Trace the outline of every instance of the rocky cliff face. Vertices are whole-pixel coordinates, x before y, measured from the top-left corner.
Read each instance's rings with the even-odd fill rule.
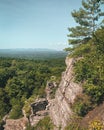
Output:
[[[53,122],[56,127],[56,129],[60,127],[61,127],[62,130],[64,129],[64,128],[71,119],[71,117],[73,114],[73,112],[71,108],[71,104],[73,104],[74,100],[78,94],[82,93],[82,90],[81,85],[75,83],[74,81],[73,68],[73,64],[75,63],[75,59],[71,58],[72,59],[66,58],[66,63],[67,67],[65,73],[64,71],[62,75],[62,79],[59,86],[59,87],[56,92],[55,99],[51,100],[52,99],[47,99],[49,100],[49,104],[48,107],[49,105],[50,116]]]
[[[28,123],[28,119],[26,118],[22,118],[20,119],[15,120],[11,119],[7,119],[6,122],[5,127],[4,125],[4,130],[26,130],[26,126]]]
[[[46,116],[49,115],[49,110],[47,110],[48,100],[47,100],[44,98],[40,99],[35,100],[35,103],[34,101],[31,105],[30,103],[31,109],[31,114],[28,120],[27,116],[26,118],[26,114],[24,110],[23,109],[23,113],[24,117],[19,119],[14,119],[16,120],[12,119],[8,119],[9,116],[4,118],[5,121],[4,130],[26,130],[26,128],[29,122],[31,126],[35,126],[38,122]]]

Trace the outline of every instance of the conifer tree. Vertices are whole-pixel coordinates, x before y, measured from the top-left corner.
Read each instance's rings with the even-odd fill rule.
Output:
[[[82,6],[78,11],[74,10],[73,11],[71,14],[75,21],[78,25],[75,27],[68,28],[69,32],[70,32],[68,36],[69,38],[69,45],[74,45],[72,46],[78,45],[84,43],[90,39],[94,34],[97,28],[98,28],[103,24],[104,20],[102,16],[104,16],[104,12],[101,10],[101,6],[103,6],[104,4],[104,0],[82,0]]]

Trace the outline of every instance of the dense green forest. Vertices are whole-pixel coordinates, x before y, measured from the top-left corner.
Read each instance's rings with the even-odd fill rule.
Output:
[[[50,79],[51,76],[56,76],[56,81],[59,82],[61,76],[61,72],[64,71],[65,67],[64,58],[63,57],[61,58],[51,59],[37,60],[22,59],[16,58],[0,58],[0,100],[0,121],[2,121],[2,119],[5,115],[9,113],[9,117],[15,119],[22,117],[22,109],[26,100],[33,96],[34,98],[38,96],[41,97],[45,97],[45,92],[44,90],[46,86],[46,82]]]

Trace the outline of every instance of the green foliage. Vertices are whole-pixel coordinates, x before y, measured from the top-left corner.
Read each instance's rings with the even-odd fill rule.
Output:
[[[0,87],[4,88],[2,87],[5,87],[6,83],[7,83],[8,79],[13,77],[14,74],[15,76],[15,72],[12,68],[8,69],[7,67],[1,67],[0,70],[0,84],[1,82]]]
[[[22,107],[25,106],[25,102],[26,100],[29,101],[33,94],[35,98],[36,97],[39,95],[39,97],[43,97],[47,96],[45,94],[44,88],[45,90],[46,83],[52,75],[56,76],[59,81],[60,77],[61,73],[65,68],[64,58],[43,60],[30,60],[20,59],[4,58],[0,58],[0,99],[1,97],[0,104],[0,120],[2,120],[3,116],[5,116],[10,110],[10,118],[14,118],[14,119],[18,118],[22,116]],[[29,112],[29,108],[27,111],[27,116]],[[28,104],[27,106],[29,106]]]
[[[78,58],[79,57],[83,57],[87,54],[92,50],[91,47],[91,43],[89,41],[89,43],[77,45],[78,46],[74,47],[72,52],[70,52],[69,56],[72,57]]]
[[[88,130],[103,130],[104,128],[104,127],[103,123],[99,120],[92,120],[94,121],[90,122]]]
[[[102,28],[98,29],[95,33],[93,39],[94,44],[95,43],[97,49],[97,53],[104,53],[104,34],[103,36],[104,32],[104,25]]]
[[[88,83],[89,84],[85,84],[84,87],[85,91],[91,98],[92,103],[97,104],[98,104],[102,103],[104,99],[103,94],[104,96],[104,86],[96,86],[92,84]]]
[[[88,95],[89,97],[89,102],[85,102],[85,98],[83,101],[83,95],[82,98],[77,99],[74,105],[74,110],[78,115],[83,116],[92,108],[97,105],[103,102],[104,100],[104,53],[102,48],[104,45],[104,28],[100,28],[102,29],[99,29],[95,32],[96,36],[96,37],[94,36],[87,44],[78,46],[75,51],[72,55],[72,56],[77,57],[81,57],[75,64],[74,69],[76,78],[76,82],[80,82],[82,83],[83,91],[84,95]],[[84,48],[89,48],[88,53],[84,50],[87,50]]]
[[[83,126],[80,126],[80,124],[81,118],[76,116],[74,116],[65,128],[64,130],[88,130],[84,128],[81,127]]]
[[[104,16],[104,12],[100,9],[102,9],[101,7],[104,3],[104,2],[100,1],[99,2],[96,0],[82,0],[82,6],[78,11],[74,10],[73,10],[71,14],[75,21],[78,25],[76,27],[72,27],[68,28],[69,32],[70,32],[68,36],[69,38],[69,45],[71,45],[71,48],[65,50],[72,51],[70,52],[74,51],[71,49],[76,46],[78,43],[78,45],[87,43],[94,35],[95,37],[95,31],[100,27],[101,27],[102,24],[103,26],[103,21],[102,17]]]
[[[22,105],[20,104],[16,104],[15,106],[14,104],[9,114],[9,117],[12,119],[17,119],[22,117]]]
[[[103,58],[104,60],[104,55],[99,55],[95,53],[96,54],[89,53],[86,57],[76,63],[75,67],[76,79],[76,80],[85,84],[83,84],[84,92],[86,93],[91,96],[91,97],[94,103],[95,102],[101,102],[102,99],[103,101],[104,83],[104,65]]]
[[[10,111],[11,105],[7,103],[9,103],[9,98],[7,94],[3,88],[0,88],[0,122],[2,120],[2,116],[3,117]]]
[[[86,115],[91,108],[91,103],[89,97],[87,95],[83,94],[84,95],[78,95],[75,100],[74,104],[72,106],[73,111],[79,116],[83,116],[82,117]]]
[[[31,105],[30,107],[31,103],[33,103],[35,101],[36,97],[32,96],[28,99],[26,100],[25,101],[23,108],[24,112],[25,110],[26,117],[30,117],[29,116],[31,113]]]
[[[33,128],[29,123],[26,128],[26,130],[34,130],[34,126]]]
[[[48,117],[46,117],[38,122],[39,123],[35,126],[34,130],[53,130],[54,126],[51,121],[50,118],[51,117],[46,116]]]
[[[32,126],[28,124],[26,130],[53,130],[54,128],[54,126],[51,121],[50,116],[49,118],[48,116],[40,120],[36,126],[34,127],[32,127]]]
[[[64,130],[86,130],[88,129],[80,128],[80,126],[76,124],[71,123],[67,126],[66,126]]]

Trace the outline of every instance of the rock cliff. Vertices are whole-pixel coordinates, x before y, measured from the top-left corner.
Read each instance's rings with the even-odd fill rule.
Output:
[[[28,125],[28,119],[26,118],[23,118],[15,120],[11,119],[7,119],[6,122],[5,127],[4,125],[4,130],[25,130],[26,128],[27,123]]]
[[[46,116],[48,115],[49,111],[47,110],[48,100],[47,100],[43,98],[44,99],[39,99],[33,103],[31,105],[31,111],[30,120],[29,118],[31,126],[35,126],[38,122]]]
[[[67,67],[65,72],[62,73],[62,78],[59,86],[57,90],[55,95],[55,99],[47,99],[49,100],[49,104],[48,107],[49,105],[50,116],[53,122],[56,127],[55,129],[59,128],[60,126],[62,130],[64,129],[64,128],[68,123],[71,119],[72,114],[73,116],[73,110],[72,112],[71,105],[73,104],[74,100],[78,94],[82,93],[82,89],[81,85],[78,84],[74,82],[73,66],[75,62],[75,59],[71,58],[66,58],[66,63]]]

